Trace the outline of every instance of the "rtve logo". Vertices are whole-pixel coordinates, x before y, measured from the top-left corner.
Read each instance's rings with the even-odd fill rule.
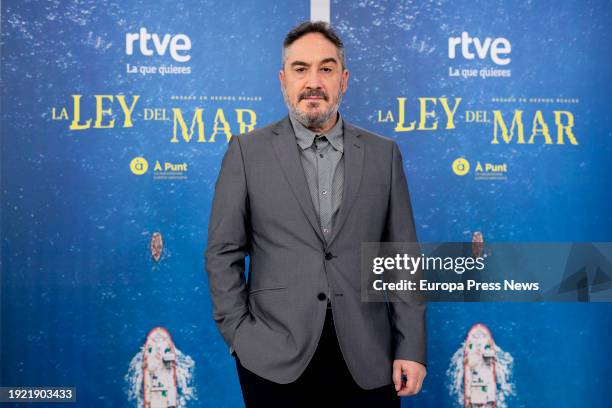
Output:
[[[186,62],[190,60],[191,56],[187,53],[181,53],[179,52],[191,50],[191,40],[186,34],[178,34],[174,35],[166,34],[161,38],[155,33],[152,34],[148,33],[146,28],[142,27],[138,33],[126,33],[126,55],[133,55],[135,42],[139,40],[139,48],[141,53],[146,56],[153,56],[155,51],[157,55],[164,56],[169,46],[171,57],[178,62]],[[152,40],[153,45],[153,49],[149,48],[149,40]]]
[[[493,39],[486,37],[483,43],[478,37],[470,37],[467,32],[462,32],[461,37],[449,37],[448,42],[448,57],[455,60],[457,46],[461,44],[461,53],[464,58],[469,60],[474,59],[476,55],[481,59],[486,59],[489,53],[492,61],[498,65],[506,65],[512,60],[507,56],[511,51],[511,43],[505,38],[501,37]],[[476,54],[472,50],[472,44]]]

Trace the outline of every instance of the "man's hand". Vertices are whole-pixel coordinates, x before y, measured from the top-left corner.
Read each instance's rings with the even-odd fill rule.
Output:
[[[418,362],[406,360],[394,360],[393,367],[393,372],[392,376],[398,396],[409,396],[417,394],[421,389],[423,381],[426,375],[426,370],[425,366]],[[402,374],[406,375],[406,382],[402,382]]]

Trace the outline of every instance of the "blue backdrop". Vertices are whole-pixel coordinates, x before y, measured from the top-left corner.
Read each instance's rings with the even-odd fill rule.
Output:
[[[76,386],[78,407],[136,406],[138,402],[128,397],[134,381],[130,368],[151,327],[166,327],[187,361],[188,407],[240,407],[242,400],[233,362],[213,322],[203,257],[214,185],[229,132],[241,132],[239,110],[244,110],[243,123],[261,127],[287,114],[277,80],[283,37],[297,22],[311,18],[309,2],[193,1],[162,1],[2,2],[1,196],[1,386]],[[331,1],[331,21],[345,41],[350,81],[341,109],[344,119],[398,141],[402,151],[421,241],[464,241],[480,230],[487,241],[612,241],[610,174],[612,153],[609,101],[612,86],[610,1],[542,2],[384,2]],[[612,396],[609,368],[612,355],[606,333],[612,323],[612,305],[607,304],[432,304],[429,309],[429,372],[421,395],[404,401],[404,406],[458,407],[452,391],[452,359],[472,325],[480,321],[490,327],[497,344],[513,358],[507,407],[605,407]],[[137,41],[129,55],[125,37],[143,29],[158,36],[185,34],[192,46],[177,53],[190,59],[182,62],[150,41],[144,51]],[[538,110],[549,129],[551,144],[539,130],[531,143],[518,143],[517,131],[507,143],[501,134],[499,116],[509,129],[516,110],[521,110],[526,142],[530,139]],[[473,42],[466,52],[458,45],[449,57],[449,40],[465,33],[490,47],[479,56]],[[429,113],[422,127],[439,126],[436,130],[403,131],[397,122],[403,110],[406,124],[421,120],[421,102]],[[497,64],[490,51],[499,37],[511,44],[507,64]],[[575,145],[564,132],[564,144],[557,144],[556,110],[565,126],[572,117]],[[161,232],[165,246],[159,263],[152,260],[149,245],[152,233]],[[129,165],[139,156],[148,162],[148,172],[138,176]],[[451,129],[440,98],[446,98],[451,109],[460,97]],[[453,163],[461,157],[470,163],[470,171],[462,176],[453,171]],[[462,77],[481,70],[504,70],[503,77]],[[137,95],[129,127],[118,95],[122,95],[129,108]],[[477,165],[499,165],[506,171],[478,172]],[[75,116],[75,100],[79,100],[80,119],[70,128]],[[175,165],[171,170],[155,170],[156,163]],[[472,121],[478,112],[487,112],[484,121]],[[498,144],[493,143],[497,111]],[[185,73],[159,73],[173,67]],[[163,120],[151,120],[155,108]]]

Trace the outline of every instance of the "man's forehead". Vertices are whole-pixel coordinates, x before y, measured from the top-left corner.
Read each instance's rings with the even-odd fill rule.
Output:
[[[300,38],[290,45],[286,50],[287,60],[290,63],[295,60],[311,63],[318,63],[324,60],[328,60],[332,59],[338,62],[338,52],[337,47],[320,33],[309,33]]]

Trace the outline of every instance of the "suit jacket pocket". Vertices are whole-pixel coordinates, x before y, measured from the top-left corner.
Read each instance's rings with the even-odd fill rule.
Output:
[[[274,287],[256,288],[249,293],[249,310],[256,324],[263,323],[271,330],[282,330],[287,328],[286,315],[287,311],[290,306],[288,295],[286,287]]]
[[[296,348],[289,326],[289,320],[287,313],[290,304],[288,296],[288,290],[282,287],[267,287],[259,288],[252,292],[249,298],[249,317],[242,322],[235,337],[234,348],[241,361],[247,366],[258,367],[269,366],[282,355],[278,352]]]
[[[256,288],[252,289],[249,291],[249,295],[253,295],[258,294],[263,292],[272,291],[284,290],[288,289],[284,286],[276,286],[274,287],[270,287]]]

